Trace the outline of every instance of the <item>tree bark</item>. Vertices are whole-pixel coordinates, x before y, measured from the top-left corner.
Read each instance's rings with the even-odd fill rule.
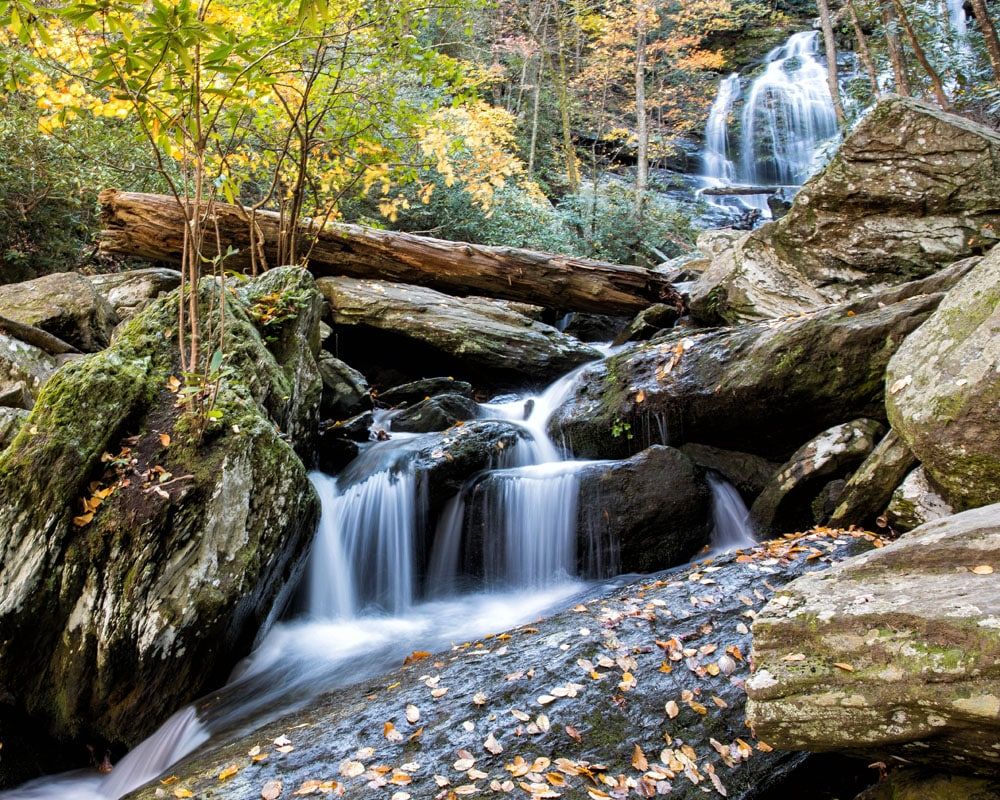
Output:
[[[642,221],[648,183],[648,124],[645,94],[646,66],[646,6],[641,2],[637,12],[638,16],[635,51],[635,96],[637,127],[637,166],[635,190],[635,215],[638,220]]]
[[[821,26],[823,35],[827,65],[827,80],[837,121],[841,125],[845,125],[846,119],[840,96],[837,62],[837,49],[829,7],[827,0],[817,0],[817,5],[820,12]]]
[[[642,268],[513,248],[482,246],[344,224],[327,224],[317,232],[303,222],[301,236],[305,239],[316,237],[308,268],[316,275],[341,275],[422,285],[455,295],[481,295],[567,310],[609,314],[632,314],[658,301],[682,307],[682,299],[664,276]],[[101,193],[103,224],[99,245],[102,251],[170,263],[176,263],[183,251],[184,216],[171,196],[125,192],[109,189]],[[211,209],[211,225],[218,226],[221,251],[231,246],[240,251],[223,262],[226,269],[250,268],[249,231],[245,212],[230,204],[215,203]],[[271,264],[276,254],[280,217],[275,212],[258,211],[255,217],[261,244]],[[213,257],[215,242],[205,241],[205,257]]]
[[[995,81],[1000,84],[1000,39],[995,26],[987,8],[985,0],[971,0],[974,15],[984,38]]]
[[[892,0],[880,0],[881,12],[887,47],[893,72],[896,93],[902,96],[908,97],[912,95],[908,77],[905,56],[896,28],[896,16],[892,6]]]
[[[871,83],[873,96],[877,98],[881,96],[881,90],[879,84],[878,75],[865,34],[858,15],[854,0],[847,0],[847,6],[851,19],[860,58]]]
[[[905,10],[902,4],[902,0],[893,0],[897,15],[916,58],[930,79],[934,95],[939,105],[943,110],[951,111],[951,104],[940,76],[930,63]]]

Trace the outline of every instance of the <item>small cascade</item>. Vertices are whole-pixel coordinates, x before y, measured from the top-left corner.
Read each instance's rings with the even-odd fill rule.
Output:
[[[815,30],[792,34],[786,43],[774,49],[767,55],[763,72],[743,91],[741,77],[735,74],[722,79],[706,125],[706,139],[702,158],[705,186],[741,185],[796,187],[802,185],[816,169],[818,155],[826,144],[838,135],[837,121],[827,82],[826,68],[819,55],[819,35]],[[732,208],[757,209],[769,217],[766,194],[714,200],[716,204]]]
[[[710,553],[716,555],[733,550],[752,547],[758,543],[750,519],[750,513],[741,496],[734,486],[712,472],[707,472],[707,478],[712,496],[713,528],[710,543]]]

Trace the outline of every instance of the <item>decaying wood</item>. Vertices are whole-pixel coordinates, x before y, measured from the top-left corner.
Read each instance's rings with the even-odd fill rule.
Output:
[[[790,189],[796,189],[800,187],[768,186],[722,186],[720,187],[712,187],[701,190],[701,194],[705,196],[741,196],[767,194],[776,194],[787,188]]]
[[[54,335],[34,326],[14,320],[0,315],[0,333],[4,333],[21,341],[38,348],[53,356],[60,355],[81,353],[78,349]]]
[[[645,269],[515,248],[482,246],[344,224],[328,224],[320,230],[309,259],[309,269],[318,276],[341,275],[422,285],[455,295],[480,295],[566,310],[610,314],[630,314],[659,302],[682,306],[683,300],[665,277]],[[172,196],[124,192],[111,189],[102,192],[103,226],[100,238],[101,251],[171,263],[181,258],[184,218]],[[240,252],[225,261],[226,268],[247,269],[250,265],[247,215],[237,206],[214,203],[207,240],[215,251],[216,229],[221,251],[233,246]],[[256,223],[264,242],[264,253],[274,262],[280,218],[276,213],[256,212]]]

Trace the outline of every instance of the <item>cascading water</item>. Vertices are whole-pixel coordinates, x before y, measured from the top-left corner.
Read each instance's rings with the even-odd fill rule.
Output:
[[[794,187],[801,186],[817,167],[817,157],[824,145],[838,136],[838,126],[827,81],[826,68],[819,56],[817,31],[804,31],[792,35],[785,44],[772,50],[766,58],[763,72],[743,91],[740,76],[735,74],[722,79],[706,125],[706,139],[702,157],[705,187],[740,185]],[[720,205],[759,210],[768,217],[767,195],[750,195],[712,201]],[[734,131],[738,116],[739,131]]]
[[[739,493],[733,485],[711,472],[707,472],[707,477],[712,496],[713,528],[710,543],[710,554],[717,555],[730,551],[754,546],[758,543],[753,530],[748,509]]]

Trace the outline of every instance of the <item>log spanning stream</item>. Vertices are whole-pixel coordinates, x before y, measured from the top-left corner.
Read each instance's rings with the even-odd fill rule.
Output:
[[[394,433],[388,441],[371,442],[338,477],[314,472],[311,478],[322,502],[322,515],[295,613],[263,633],[254,651],[235,671],[228,685],[206,700],[181,710],[104,775],[83,771],[42,778],[1,794],[4,799],[115,800],[167,771],[171,765],[214,738],[223,739],[247,732],[304,704],[323,692],[358,683],[394,668],[413,650],[436,651],[529,621],[578,599],[606,590],[618,570],[613,547],[583,539],[590,553],[578,553],[577,506],[580,470],[596,462],[569,460],[545,430],[550,415],[573,389],[582,369],[561,378],[540,395],[502,398],[481,406],[481,418],[515,422],[523,432],[523,444],[500,452],[491,469],[475,476],[448,502],[434,531],[427,531],[426,501],[408,454],[419,434]],[[713,553],[754,544],[746,508],[732,486],[712,476],[710,482],[714,503]],[[469,565],[467,541],[470,514],[478,518],[478,564]],[[379,412],[374,427],[391,430],[391,412]],[[421,542],[430,542],[430,552],[420,554]]]

